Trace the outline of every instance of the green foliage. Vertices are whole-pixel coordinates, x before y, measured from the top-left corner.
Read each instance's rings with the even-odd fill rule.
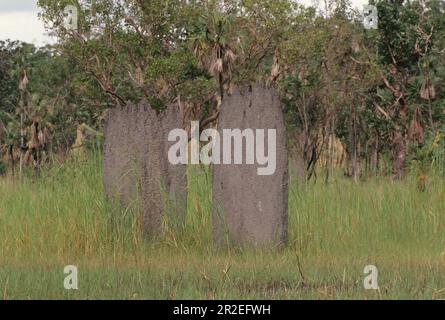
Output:
[[[9,112],[13,111],[18,99],[17,85],[18,81],[14,67],[15,61],[17,58],[17,54],[20,46],[18,42],[10,41],[0,41],[0,110],[4,111]]]
[[[441,176],[445,175],[445,130],[440,130],[434,133],[429,133],[427,136],[424,144],[420,146],[416,144],[411,146],[411,155],[410,159],[413,170],[418,173],[422,173],[431,172],[432,174],[441,175]]]
[[[6,132],[0,139],[5,148],[10,145],[20,146],[20,113],[21,113],[18,88],[21,75],[25,70],[29,82],[26,89],[29,94],[28,106],[25,111],[24,128],[28,128],[35,119],[39,119],[40,125],[51,132],[51,147],[54,152],[70,148],[76,136],[76,129],[78,125],[85,123],[96,128],[101,128],[101,115],[109,105],[103,102],[104,95],[93,81],[80,71],[76,63],[57,51],[54,47],[49,46],[38,48],[32,45],[18,42],[3,46],[3,52],[9,56],[8,67],[4,74],[8,84],[1,88],[10,92],[4,93],[2,103],[0,103],[0,120],[3,124]],[[30,140],[29,131],[25,142]]]
[[[99,131],[107,108],[147,99],[154,109],[162,109],[169,104],[180,101],[192,117],[202,119],[217,113],[221,98],[237,85],[261,81],[277,86],[285,107],[286,117],[293,143],[303,136],[302,148],[308,161],[324,150],[328,136],[334,134],[342,141],[350,159],[353,153],[366,162],[375,152],[379,158],[396,158],[396,149],[409,158],[416,157],[410,130],[413,126],[430,136],[443,126],[445,119],[443,109],[445,101],[445,3],[439,0],[417,1],[376,1],[379,15],[379,30],[364,30],[357,11],[352,9],[349,0],[327,0],[324,15],[289,0],[270,1],[251,0],[208,1],[204,0],[180,1],[40,0],[41,17],[59,38],[57,45],[43,48],[12,42],[0,42],[0,118],[8,132],[1,142],[17,140],[19,93],[17,88],[21,73],[26,70],[30,81],[28,88],[32,104],[31,113],[26,117],[25,126],[37,115],[51,129],[53,150],[68,149],[74,140],[76,127],[84,123]],[[79,30],[66,30],[63,24],[63,10],[67,4],[75,4],[79,11]]]

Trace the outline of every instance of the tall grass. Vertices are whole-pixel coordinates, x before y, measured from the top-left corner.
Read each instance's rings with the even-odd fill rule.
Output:
[[[220,251],[213,246],[211,216],[211,173],[198,166],[189,168],[189,185],[188,212],[185,227],[181,232],[166,225],[164,235],[156,241],[147,241],[141,231],[137,208],[115,208],[106,203],[102,183],[102,157],[96,153],[87,160],[73,159],[44,171],[39,178],[27,178],[20,182],[9,178],[0,179],[0,288],[3,299],[47,298],[52,299],[104,299],[257,298],[311,299],[354,298],[434,299],[445,298],[445,180],[438,176],[428,177],[427,192],[417,191],[415,177],[399,183],[383,177],[372,178],[358,184],[338,175],[329,185],[322,183],[301,184],[291,180],[289,196],[289,245],[283,249],[235,249]],[[364,267],[371,264],[378,266],[380,291],[368,291],[363,288]],[[70,291],[63,289],[64,265],[76,265],[79,269],[79,291]]]

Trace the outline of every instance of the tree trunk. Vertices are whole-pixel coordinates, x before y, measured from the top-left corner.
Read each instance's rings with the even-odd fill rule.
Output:
[[[394,134],[393,143],[393,168],[394,178],[398,180],[403,179],[405,172],[406,150],[406,140],[404,137],[404,135],[400,129],[400,127],[397,127]]]
[[[375,141],[373,158],[372,163],[373,161],[372,168],[374,175],[377,175],[379,171],[379,140],[378,136],[377,136]]]
[[[12,172],[12,176],[14,179],[15,175],[15,163],[13,151],[13,145],[11,145],[13,144],[9,145],[8,150],[11,162]]]
[[[355,183],[358,183],[359,173],[358,155],[357,148],[357,137],[356,122],[355,111],[355,107],[356,106],[352,105],[352,109],[351,126],[350,130],[351,152],[352,176]]]

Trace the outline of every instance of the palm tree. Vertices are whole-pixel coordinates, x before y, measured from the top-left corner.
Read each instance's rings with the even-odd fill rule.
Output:
[[[233,39],[232,30],[233,20],[232,16],[218,12],[212,12],[201,16],[195,26],[192,38],[192,50],[201,67],[207,70],[218,81],[220,102],[224,95],[224,86],[230,82],[234,63],[236,59],[236,55],[232,45]]]

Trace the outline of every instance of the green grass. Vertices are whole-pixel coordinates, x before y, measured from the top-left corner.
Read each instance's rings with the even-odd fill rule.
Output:
[[[417,191],[414,179],[410,178],[403,182],[394,182],[387,178],[373,178],[356,185],[349,180],[340,176],[327,185],[321,182],[304,185],[292,181],[289,196],[289,245],[283,249],[245,249],[217,250],[212,243],[211,216],[211,175],[198,167],[190,168],[188,213],[186,227],[182,232],[175,232],[166,227],[165,235],[156,242],[146,241],[140,231],[138,217],[130,210],[118,213],[104,202],[102,179],[101,156],[94,156],[89,160],[72,160],[44,171],[39,179],[28,178],[21,182],[6,178],[0,178],[0,294],[3,299],[298,299],[445,299],[445,179],[431,176],[425,194]],[[363,289],[363,270],[366,265],[376,265],[379,270],[379,291]],[[77,265],[79,270],[79,291],[63,289],[64,265]]]

